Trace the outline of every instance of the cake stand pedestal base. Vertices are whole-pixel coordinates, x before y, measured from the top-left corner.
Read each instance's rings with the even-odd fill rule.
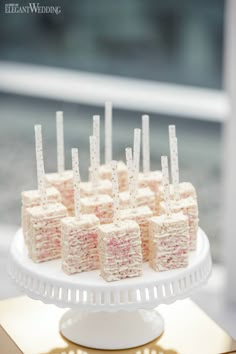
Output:
[[[156,272],[149,266],[147,262],[143,264],[143,271],[140,277],[125,279],[113,283],[107,283],[99,274],[99,270],[88,272],[83,272],[69,276],[62,272],[60,259],[44,262],[39,264],[35,263],[29,258],[22,231],[18,231],[11,244],[9,259],[9,273],[16,284],[31,297],[46,303],[52,303],[60,307],[71,308],[69,312],[65,313],[60,322],[60,329],[62,336],[75,343],[92,348],[113,350],[126,349],[146,344],[162,334],[164,327],[163,321],[159,314],[152,309],[161,304],[169,304],[177,300],[190,296],[195,290],[206,282],[210,275],[212,266],[209,242],[204,232],[199,228],[196,251],[190,253],[189,264],[186,268],[160,272]]]
[[[91,348],[108,350],[125,349],[143,345],[153,340],[162,334],[164,329],[164,322],[161,316],[154,310],[139,310],[130,312],[126,311],[110,312],[96,312],[92,313],[76,310],[68,310],[63,316],[60,322],[60,331],[63,336],[74,343]]]

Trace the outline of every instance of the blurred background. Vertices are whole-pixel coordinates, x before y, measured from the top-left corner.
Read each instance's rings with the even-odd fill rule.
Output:
[[[1,2],[0,21],[0,173],[0,191],[1,195],[0,214],[0,250],[1,254],[0,273],[5,280],[5,286],[0,288],[0,298],[17,294],[5,275],[5,261],[9,242],[14,231],[20,224],[21,191],[36,188],[36,177],[33,124],[38,123],[43,124],[43,132],[46,172],[56,171],[56,152],[55,111],[64,110],[66,167],[71,168],[70,149],[76,146],[80,148],[82,179],[87,179],[89,155],[89,145],[88,138],[92,131],[92,114],[100,114],[103,121],[105,100],[113,100],[113,156],[117,159],[124,159],[124,149],[132,144],[133,129],[141,126],[141,116],[144,112],[150,115],[151,135],[151,169],[160,169],[160,155],[168,153],[168,124],[176,124],[179,145],[180,177],[182,181],[191,181],[197,189],[200,213],[200,224],[209,237],[215,266],[212,279],[208,288],[196,295],[194,299],[236,337],[234,325],[236,314],[222,305],[222,312],[217,304],[223,299],[223,283],[225,279],[223,226],[222,221],[222,194],[223,151],[222,134],[229,106],[223,89],[224,75],[224,36],[226,3],[221,0],[183,0],[176,2],[164,0],[122,0],[118,2],[105,0],[97,2],[89,0],[57,1],[49,3],[61,7],[61,14],[6,14],[4,10],[5,1]],[[104,147],[102,130],[102,151]]]

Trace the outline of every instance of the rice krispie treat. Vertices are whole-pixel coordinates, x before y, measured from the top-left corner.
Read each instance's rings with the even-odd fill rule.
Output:
[[[189,239],[188,218],[181,213],[167,215],[165,214],[151,218],[149,226],[150,247],[149,262],[151,267],[156,271],[161,271],[182,268],[188,266],[189,254]]]
[[[63,271],[69,275],[86,271],[90,271],[98,268],[99,264],[98,251],[97,247],[98,241],[98,231],[99,219],[95,215],[91,214],[87,215],[81,215],[80,218],[74,217],[67,217],[61,220],[62,234],[62,267]]]

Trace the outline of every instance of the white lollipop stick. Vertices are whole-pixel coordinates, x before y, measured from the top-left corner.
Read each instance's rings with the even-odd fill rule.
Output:
[[[96,145],[97,147],[96,137],[92,136],[90,136],[90,156],[91,172],[91,178],[93,190],[93,192],[96,196],[97,195],[98,189],[98,169],[96,153]]]
[[[179,172],[178,153],[178,148],[177,139],[178,138],[174,137],[172,143],[171,142],[172,148],[171,158],[172,170],[172,180],[174,192],[174,196],[175,200],[179,200],[180,199],[179,186]]]
[[[115,225],[119,226],[120,224],[120,212],[119,193],[119,187],[117,169],[117,161],[111,161],[112,177],[112,186],[113,204],[113,221]]]
[[[81,213],[80,192],[80,181],[79,162],[78,149],[76,148],[72,148],[71,153],[72,151],[72,160],[73,178],[74,194],[75,212],[75,216],[80,219]]]
[[[128,171],[129,190],[130,196],[130,203],[132,208],[136,208],[136,201],[137,189],[135,188],[137,184],[135,182],[135,173],[133,160],[132,155],[132,150],[131,148],[127,148],[125,149],[126,153],[126,160]]]
[[[61,111],[57,111],[56,114],[56,121],[57,139],[57,167],[58,173],[62,173],[63,172],[65,168],[64,163],[65,165],[64,150],[64,137],[63,118],[63,112]]]
[[[174,192],[174,196],[175,200],[179,200],[180,196],[179,191],[179,171],[178,154],[178,150],[176,134],[176,130],[175,125],[170,125],[169,128],[169,141],[170,149],[171,169],[171,173],[172,181]]]
[[[173,175],[172,168],[173,170],[172,165],[172,160],[173,140],[176,136],[176,129],[175,125],[169,125],[169,145],[170,155],[171,171],[171,179],[173,184]]]
[[[150,173],[150,146],[149,127],[149,116],[147,115],[143,115],[142,118],[142,141],[143,159],[143,171],[146,175],[149,171]]]
[[[35,125],[34,130],[35,128],[35,137],[36,157],[37,170],[38,188],[40,193],[41,201],[41,205],[46,208],[47,200],[46,190],[45,177],[44,162],[43,155],[42,136],[42,130],[41,125]]]
[[[176,137],[176,126],[174,125],[169,125],[169,137]]]
[[[105,103],[105,164],[110,164],[110,163],[112,159],[112,102],[108,101],[106,102]]]
[[[134,156],[133,155],[134,162],[134,166],[136,170],[137,173],[139,173],[140,157],[140,151],[141,133],[141,129],[136,129],[138,128],[134,129],[134,142],[133,146]]]
[[[100,116],[98,115],[94,115],[93,118],[93,136],[97,137],[96,138],[97,145],[96,147],[96,151],[97,161],[98,167],[100,164]]]
[[[134,139],[133,156],[134,172],[134,176],[135,190],[139,189],[138,188],[138,176],[139,172],[140,156],[140,148],[141,134],[141,130],[136,128],[134,131]]]
[[[169,173],[168,164],[168,160],[167,156],[161,156],[162,173],[163,177],[162,181],[164,192],[164,200],[166,207],[166,211],[167,215],[169,215],[171,214],[171,210],[169,184]]]

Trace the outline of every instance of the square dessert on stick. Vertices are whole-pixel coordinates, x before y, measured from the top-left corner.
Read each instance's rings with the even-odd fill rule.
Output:
[[[37,190],[33,190],[23,191],[21,195],[22,199],[21,217],[22,223],[22,229],[26,245],[28,246],[28,225],[26,209],[31,207],[38,206],[41,204],[41,200],[40,185],[41,181],[40,168],[39,164],[41,163],[39,159],[36,158],[37,172],[37,182],[38,188]],[[61,201],[61,196],[59,192],[54,188],[53,187],[51,188],[47,188],[46,191],[47,202],[50,203],[60,203]],[[35,142],[35,147],[36,145],[36,140]]]
[[[41,205],[41,197],[39,189],[37,190],[33,190],[23,191],[21,194],[22,201],[21,214],[22,229],[26,245],[28,245],[28,229],[27,214],[26,209]],[[48,203],[61,203],[61,196],[57,189],[56,189],[52,187],[46,189],[46,195]]]
[[[37,182],[38,188],[37,190],[33,190],[23,191],[21,194],[22,205],[21,210],[21,217],[22,229],[26,245],[28,246],[28,225],[26,209],[31,207],[38,206],[41,204],[40,181],[41,176],[39,173],[40,169],[39,162],[36,157],[37,171]],[[46,188],[46,195],[48,203],[60,203],[61,201],[61,196],[59,192],[54,188],[50,188]]]
[[[107,179],[111,181],[112,177],[112,173],[110,164],[112,159],[112,102],[106,100],[105,105],[105,164],[99,166],[99,179]],[[118,161],[117,172],[118,172],[119,190],[122,191],[127,190],[128,186],[128,173],[127,168],[124,162],[122,161]]]
[[[191,196],[187,198],[181,198],[179,190],[179,179],[178,156],[178,148],[177,139],[175,136],[171,138],[172,168],[172,173],[173,189],[174,195],[171,204],[171,209],[173,213],[183,212],[188,218],[189,226],[190,246],[190,250],[193,251],[196,249],[197,243],[197,239],[198,225],[199,221],[197,200]],[[165,213],[165,203],[161,202],[160,205],[160,214]]]
[[[197,198],[196,191],[192,183],[188,182],[179,182],[179,174],[178,157],[178,153],[176,156],[175,148],[176,131],[175,125],[170,125],[169,128],[169,141],[171,161],[171,168],[172,184],[170,184],[170,198],[176,200],[176,196],[178,195],[180,199],[191,197],[197,201]],[[160,212],[160,204],[162,200],[163,202],[163,194],[164,196],[163,188],[164,187],[160,186],[159,191],[156,195],[157,213],[159,216]]]
[[[182,268],[188,266],[189,254],[189,235],[188,218],[182,213],[171,213],[171,203],[169,191],[169,184],[168,161],[166,156],[162,156],[162,167],[163,181],[164,195],[165,209],[166,213],[160,216],[152,217],[150,220],[149,228],[150,246],[149,264],[156,271],[161,271]]]
[[[28,243],[29,255],[35,263],[51,260],[61,256],[61,224],[60,226],[61,219],[67,216],[67,210],[61,203],[49,204],[47,200],[44,166],[42,143],[42,134],[40,125],[36,125],[35,128],[36,152],[37,165],[39,180],[39,188],[41,200],[41,205],[26,209],[28,229]]]
[[[189,243],[190,251],[192,251],[196,250],[197,244],[197,236],[199,220],[198,215],[198,209],[197,205],[196,200],[191,197],[186,198],[177,200],[172,200],[171,203],[171,212],[173,213],[177,213],[181,212],[185,215],[186,215],[188,219],[189,231]],[[165,214],[166,214],[166,206],[164,202],[161,202],[160,209],[160,215]]]
[[[106,179],[102,180],[99,180],[98,183],[97,190],[98,194],[105,194],[111,196],[112,196],[112,184],[110,180]],[[93,187],[91,181],[86,181],[88,182],[81,182],[81,198],[94,196],[93,195]]]
[[[98,194],[98,187],[99,183],[98,176],[98,170],[97,149],[96,136],[90,136],[90,150],[91,170],[92,196],[88,197],[81,198],[81,209],[83,214],[95,214],[99,219],[101,224],[106,223],[111,223],[112,221],[113,212],[112,208],[113,204],[112,198],[108,195],[102,194]]]
[[[74,188],[74,193],[75,217],[67,217],[61,220],[62,232],[62,270],[69,275],[86,271],[90,271],[98,268],[98,257],[97,242],[98,244],[97,228],[100,220],[93,214],[81,214],[80,178],[79,167],[78,149],[72,149],[73,182]]]
[[[147,261],[149,256],[149,218],[153,216],[153,212],[151,210],[148,206],[143,206],[137,207],[136,199],[138,188],[138,182],[137,178],[138,176],[137,172],[134,167],[134,162],[132,158],[132,148],[126,148],[126,159],[128,168],[129,182],[130,205],[128,209],[122,209],[120,213],[121,217],[121,220],[133,220],[137,222],[140,228],[140,232],[141,240],[142,251],[143,261]]]
[[[99,171],[100,163],[100,116],[98,115],[94,115],[93,118],[93,136],[95,136],[96,140],[96,158],[98,169]],[[92,168],[90,165],[89,172],[89,177],[90,181],[86,182],[81,182],[80,185],[80,193],[82,198],[92,196],[94,191],[93,190],[93,185],[91,181],[92,177],[91,178],[92,172]],[[98,194],[107,194],[111,196],[112,196],[112,185],[111,180],[107,179],[98,179],[98,191],[97,189]]]
[[[144,188],[144,187],[148,187],[155,193],[157,193],[162,182],[162,174],[160,170],[152,171],[150,169],[150,144],[149,123],[149,116],[147,115],[143,115],[142,118],[142,145],[143,167],[143,172],[139,174],[139,187]]]
[[[32,260],[37,263],[51,260],[56,259],[61,257],[61,219],[67,216],[67,209],[60,203],[55,204],[50,204],[43,206],[37,206],[26,210],[29,214],[29,255]]]
[[[148,206],[150,209],[155,211],[155,194],[151,190],[149,187],[143,188],[138,188],[137,186],[136,200],[137,206]],[[134,151],[134,156],[133,161],[134,167],[135,181],[136,186],[138,182],[139,169],[140,159],[140,148],[141,130],[139,129],[135,129],[134,132],[134,145],[133,143]],[[120,194],[120,205],[121,209],[126,209],[130,207],[130,195],[129,191],[125,191],[121,193]]]
[[[156,209],[155,208],[156,205],[155,200],[155,195],[153,191],[151,191],[151,189],[147,187],[148,188],[138,188],[136,200],[137,204],[138,207],[143,206],[148,206],[154,213]],[[128,190],[120,193],[120,208],[123,209],[128,209],[130,205],[130,198]]]
[[[52,186],[56,188],[60,192],[62,200],[63,205],[65,205],[70,215],[74,215],[74,208],[73,185],[73,175],[72,170],[65,170],[64,142],[64,137],[63,116],[63,112],[59,111],[56,114],[56,120],[57,142],[57,173],[47,173],[45,177],[47,186]]]
[[[140,230],[138,224],[132,220],[121,221],[119,203],[119,192],[117,168],[117,162],[113,160],[111,164],[112,170],[113,198],[114,204],[113,223],[98,226],[98,245],[101,276],[107,281],[114,281],[126,278],[140,276],[142,271],[142,256],[141,245]]]

